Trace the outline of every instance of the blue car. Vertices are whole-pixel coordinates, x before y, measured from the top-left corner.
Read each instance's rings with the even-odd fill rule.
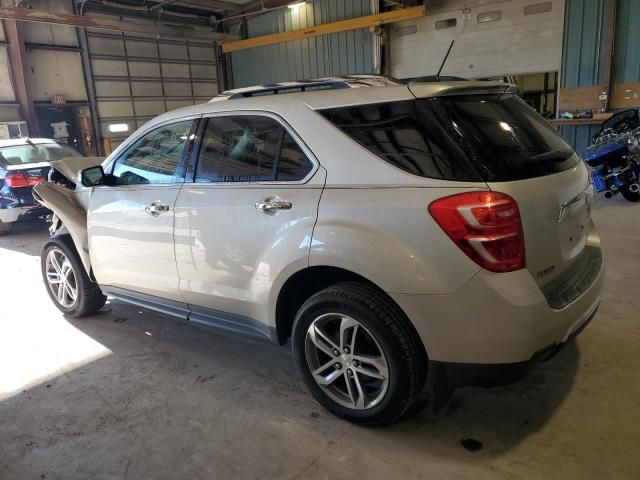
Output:
[[[49,213],[46,209],[39,205],[32,196],[32,188],[39,183],[47,180],[51,161],[71,157],[83,157],[84,155],[68,145],[51,139],[35,138],[20,138],[22,139],[0,140],[0,235],[11,233],[14,222],[42,217]]]

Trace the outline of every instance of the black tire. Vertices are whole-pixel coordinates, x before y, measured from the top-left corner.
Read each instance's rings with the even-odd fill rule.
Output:
[[[13,226],[13,222],[6,223],[1,221],[0,222],[0,236],[4,235],[8,235],[12,230]]]
[[[364,426],[377,427],[391,424],[401,419],[418,399],[424,387],[427,367],[427,357],[418,335],[401,310],[385,294],[374,287],[362,282],[343,282],[327,288],[311,296],[299,309],[293,326],[292,343],[296,366],[306,386],[319,403],[332,413],[351,422]],[[376,405],[366,409],[349,408],[333,400],[325,392],[316,382],[312,375],[305,351],[307,340],[307,331],[312,323],[320,316],[329,313],[336,313],[345,315],[355,320],[365,327],[378,343],[387,360],[388,368],[388,386],[381,400]]]
[[[629,190],[628,186],[624,186],[620,191],[625,199],[631,202],[635,203],[640,202],[640,191],[638,192],[633,192]]]
[[[87,274],[76,250],[74,243],[69,235],[61,235],[50,238],[44,246],[41,256],[41,271],[46,290],[51,299],[58,309],[66,315],[73,317],[81,317],[95,313],[103,307],[106,301],[106,297],[102,292],[97,284],[90,279]],[[63,306],[58,300],[52,289],[47,277],[47,257],[54,248],[61,251],[68,260],[72,269],[77,293],[77,297],[72,305],[68,307]]]

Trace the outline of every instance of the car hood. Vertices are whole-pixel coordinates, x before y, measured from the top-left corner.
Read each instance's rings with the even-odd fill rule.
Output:
[[[69,157],[51,162],[51,167],[53,168],[69,180],[75,184],[79,183],[78,178],[79,172],[85,169],[93,166],[100,165],[104,161],[105,157]]]

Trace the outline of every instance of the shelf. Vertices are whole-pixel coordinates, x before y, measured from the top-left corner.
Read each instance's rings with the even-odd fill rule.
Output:
[[[554,119],[548,120],[551,125],[558,126],[567,126],[590,125],[599,125],[608,119],[614,114],[610,113],[605,113],[603,114],[598,114],[598,116],[593,118],[566,119]]]

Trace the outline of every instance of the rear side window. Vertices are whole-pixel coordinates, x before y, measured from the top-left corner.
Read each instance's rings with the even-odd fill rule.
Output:
[[[544,119],[514,94],[499,95],[473,95],[444,97],[340,108],[321,111],[323,115],[349,136],[388,162],[410,173],[431,178],[460,181],[511,181],[553,174],[573,167],[579,160],[571,148]]]
[[[320,111],[323,115],[350,137],[389,163],[412,174],[430,178],[471,181],[480,179],[462,151],[455,148],[447,134],[439,125],[437,121],[425,112],[418,101],[400,101],[394,102],[338,108]]]
[[[296,181],[304,179],[311,170],[313,166],[302,150],[289,133],[285,131],[284,134],[280,156],[278,164],[277,177],[277,181]]]
[[[312,164],[294,140],[281,124],[271,117],[246,115],[248,116],[234,116],[214,117],[209,119],[204,133],[196,170],[196,183],[225,182],[286,181],[302,180],[311,170]]]

